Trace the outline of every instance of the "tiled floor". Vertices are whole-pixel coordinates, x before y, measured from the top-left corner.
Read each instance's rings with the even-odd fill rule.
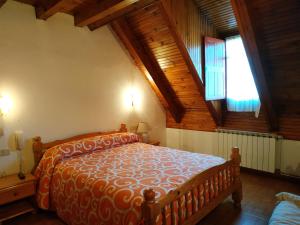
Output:
[[[269,177],[255,175],[248,173],[242,173],[242,178],[244,198],[242,202],[242,210],[238,210],[234,208],[230,198],[225,201],[220,205],[203,220],[197,225],[258,225],[267,224],[275,203],[274,195],[279,192],[285,191],[300,194],[300,185]],[[64,223],[59,220],[54,213],[49,213],[41,212],[35,215],[28,214],[21,216],[15,219],[5,222],[4,225],[63,225]]]

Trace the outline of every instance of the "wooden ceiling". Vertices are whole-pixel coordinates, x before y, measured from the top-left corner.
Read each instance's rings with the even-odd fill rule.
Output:
[[[248,1],[247,7],[252,21],[259,45],[259,49],[263,62],[266,66],[266,78],[276,111],[280,115],[285,113],[292,114],[296,114],[300,115],[300,0],[288,0],[284,1],[280,0],[272,0],[271,2],[264,0],[256,0],[254,1]]]
[[[226,37],[238,34],[238,28],[234,13],[231,4],[230,0],[195,0],[195,1],[198,6],[200,10],[200,13],[206,16],[211,23],[215,26],[218,32],[220,37]]]
[[[182,38],[176,30],[175,23],[168,13],[165,6],[158,2],[128,14],[125,18],[119,19],[112,23],[112,27],[133,58],[140,69],[145,75],[149,74],[153,78],[148,81],[154,80],[154,90],[158,89],[162,95],[158,95],[163,103],[165,99],[170,94],[163,94],[164,88],[159,87],[163,79],[165,84],[172,90],[172,99],[177,100],[182,110],[181,118],[179,120],[170,108],[170,104],[166,107],[169,111],[168,115],[170,123],[179,124],[183,121],[191,123],[192,121],[187,120],[186,116],[190,111],[194,111],[198,113],[198,124],[201,124],[203,129],[207,130],[211,130],[215,128],[218,121],[214,108],[211,102],[206,102],[203,97],[204,87]]]
[[[88,26],[92,30],[96,29],[100,27],[109,23],[115,19],[123,16],[126,14],[148,5],[156,0],[17,0],[17,1],[33,5],[36,10],[36,18],[45,20],[59,12],[66,13],[74,16],[74,24],[81,27]]]
[[[80,6],[87,3],[85,2],[91,2],[94,0],[71,0],[67,1],[47,0],[17,0],[17,1],[36,6],[36,8],[41,7],[39,8],[50,9],[50,8],[54,9],[53,6],[55,6],[57,11],[57,12],[61,12],[71,14],[73,15],[79,6]],[[56,13],[54,10],[52,15],[53,15]],[[51,16],[50,14],[49,17]]]

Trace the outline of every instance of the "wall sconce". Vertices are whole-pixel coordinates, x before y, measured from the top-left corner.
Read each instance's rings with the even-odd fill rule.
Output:
[[[10,98],[7,96],[0,96],[0,115],[6,115],[10,110],[12,106],[12,102]]]
[[[130,92],[130,95],[131,107],[139,107],[141,102],[140,94],[138,90],[136,88],[132,88]]]
[[[134,107],[135,101],[135,96],[133,95],[135,95],[133,90],[132,92],[131,90],[130,97],[131,107]]]
[[[138,89],[131,87],[132,88],[127,88],[124,93],[124,104],[126,108],[130,110],[135,109],[139,110],[141,107],[141,95]]]

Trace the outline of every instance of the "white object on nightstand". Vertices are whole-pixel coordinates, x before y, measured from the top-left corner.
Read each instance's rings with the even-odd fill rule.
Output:
[[[148,123],[143,122],[139,122],[137,129],[136,133],[137,132],[139,134],[141,134],[142,138],[144,143],[148,143],[149,141],[148,133],[149,129],[148,125],[146,124]]]
[[[17,151],[19,151],[20,162],[19,173],[18,175],[20,179],[25,179],[25,176],[23,172],[23,166],[22,151],[24,148],[24,142],[23,131],[15,131],[14,135],[15,137],[15,147]]]

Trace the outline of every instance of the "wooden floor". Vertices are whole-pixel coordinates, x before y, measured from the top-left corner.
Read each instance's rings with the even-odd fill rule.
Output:
[[[234,208],[230,198],[225,201],[197,225],[253,225],[258,225],[267,224],[275,203],[274,195],[279,192],[285,191],[300,194],[300,186],[296,184],[281,180],[269,177],[256,175],[244,172],[242,175],[244,197],[242,203],[242,210],[238,210]],[[64,225],[64,223],[59,220],[54,213],[39,213],[35,215],[27,214],[3,223],[3,225]]]

